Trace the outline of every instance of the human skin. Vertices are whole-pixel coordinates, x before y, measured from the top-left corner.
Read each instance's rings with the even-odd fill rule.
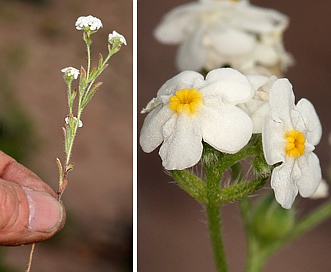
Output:
[[[58,201],[56,193],[43,181],[34,173],[17,162],[11,157],[0,151],[0,245],[20,245],[38,242],[49,239],[59,231],[63,226],[65,222],[65,210],[61,202]]]

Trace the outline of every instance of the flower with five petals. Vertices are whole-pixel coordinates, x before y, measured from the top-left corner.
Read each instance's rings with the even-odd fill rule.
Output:
[[[163,84],[157,93],[157,97],[152,100],[142,112],[149,112],[144,122],[140,135],[140,145],[145,152],[151,152],[162,144],[159,152],[163,165],[167,170],[184,169],[197,164],[201,157],[203,148],[202,141],[204,141],[219,151],[227,153],[235,153],[245,146],[251,137],[252,131],[252,122],[248,115],[236,105],[250,99],[252,95],[252,89],[246,77],[236,70],[228,68],[219,68],[208,73],[205,79],[201,74],[193,71],[184,71]]]
[[[262,135],[263,148],[266,161],[270,165],[280,164],[275,167],[272,173],[271,181],[271,185],[274,191],[276,200],[285,208],[290,209],[298,193],[303,197],[311,197],[317,189],[321,181],[321,170],[318,157],[313,153],[315,146],[319,143],[322,133],[321,125],[319,119],[313,106],[307,99],[301,99],[295,106],[294,101],[294,96],[291,83],[286,79],[277,79],[273,85],[269,93],[270,115],[265,119]]]

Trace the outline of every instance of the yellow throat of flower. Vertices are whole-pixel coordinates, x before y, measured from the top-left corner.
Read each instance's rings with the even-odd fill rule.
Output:
[[[287,155],[288,156],[296,158],[299,157],[304,154],[305,148],[305,144],[306,140],[303,134],[303,133],[300,132],[296,130],[290,130],[292,131],[288,131],[285,135],[285,138],[286,142],[285,151]]]
[[[188,89],[187,88],[180,90],[176,91],[176,94],[170,97],[169,100],[169,108],[178,113],[195,114],[200,104],[202,104],[202,96],[200,92],[196,89]]]

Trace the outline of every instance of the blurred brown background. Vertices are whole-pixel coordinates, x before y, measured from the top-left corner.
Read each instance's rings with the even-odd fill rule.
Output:
[[[207,230],[207,226],[203,208],[183,192],[162,169],[157,150],[151,154],[144,154],[138,145],[138,267],[140,272],[158,272],[215,271]],[[331,101],[331,35],[329,30],[331,23],[331,2],[327,0],[311,1],[305,0],[293,2],[287,1],[261,1],[250,1],[256,5],[276,9],[290,16],[290,27],[285,33],[285,48],[292,53],[296,61],[296,65],[290,69],[286,75],[293,85],[297,100],[305,96],[314,104],[320,117],[324,132],[322,140],[316,151],[320,158],[325,178],[330,164],[330,146],[326,143],[330,129]],[[178,5],[192,1],[179,0],[151,1],[144,0],[138,2],[138,110],[142,109],[155,95],[160,86],[167,80],[178,73],[174,65],[176,46],[161,45],[153,37],[152,32],[166,12]],[[296,240],[271,258],[265,270],[269,272],[288,271],[313,271],[326,272],[331,271],[331,219],[306,235]],[[237,204],[232,204],[224,207],[224,234],[228,255],[230,271],[243,271],[245,256],[245,243],[242,231],[242,225]],[[297,202],[302,214],[323,202],[319,200],[304,200],[297,198]],[[138,114],[138,135],[145,116]]]
[[[66,88],[61,69],[70,66],[78,68],[82,65],[86,66],[86,51],[81,32],[75,29],[75,21],[80,16],[94,15],[102,20],[103,28],[92,36],[92,60],[96,65],[99,52],[107,56],[107,42],[108,34],[115,30],[126,37],[127,43],[110,61],[110,66],[99,79],[104,83],[84,112],[82,118],[84,125],[79,131],[72,158],[75,163],[75,169],[69,175],[70,184],[64,194],[63,201],[67,210],[67,223],[63,230],[52,239],[37,245],[32,267],[32,271],[81,271],[132,271],[132,263],[132,44],[132,1],[84,0],[17,0],[7,1],[1,0],[0,5],[0,121],[1,125],[0,142],[9,141],[7,135],[11,140],[18,139],[11,150],[18,159],[35,172],[56,190],[58,177],[55,159],[64,157],[62,127],[67,113]],[[1,267],[0,271],[24,271],[31,246],[24,247],[0,248]]]

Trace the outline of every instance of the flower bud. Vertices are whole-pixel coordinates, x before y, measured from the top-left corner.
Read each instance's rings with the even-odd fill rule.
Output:
[[[289,233],[292,229],[294,225],[295,221],[295,213],[294,209],[285,209],[280,206],[276,201],[273,194],[269,194],[258,201],[254,210],[252,216],[251,226],[255,235],[260,241],[265,243],[275,241],[283,237]]]

